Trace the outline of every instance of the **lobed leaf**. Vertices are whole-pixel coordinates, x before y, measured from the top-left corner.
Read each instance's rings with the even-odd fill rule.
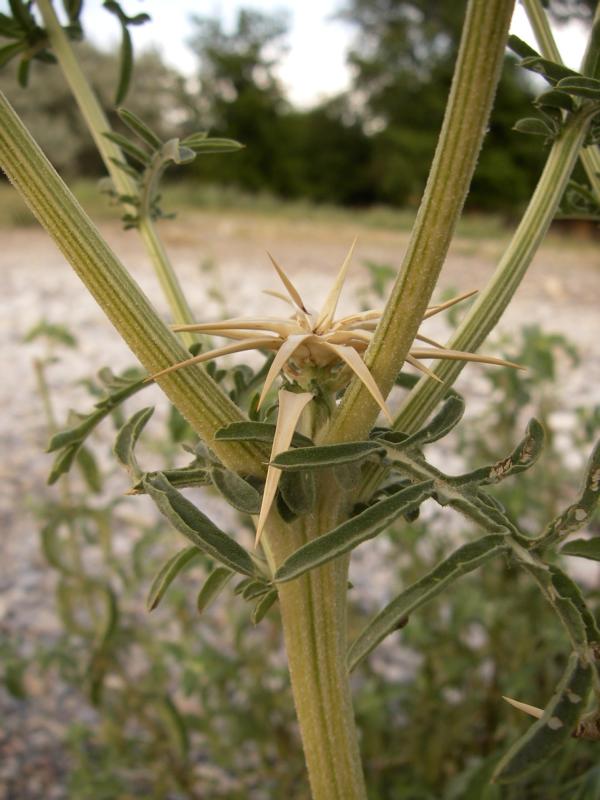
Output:
[[[220,566],[212,570],[203,585],[197,597],[197,609],[199,613],[203,613],[209,605],[213,602],[233,576],[234,573],[226,567]]]
[[[171,557],[158,572],[153,581],[147,599],[147,610],[152,611],[157,608],[170,585],[181,571],[190,563],[201,555],[201,551],[195,546],[188,546]]]
[[[287,451],[278,455],[269,463],[273,466],[284,471],[296,471],[329,468],[361,461],[370,456],[383,454],[384,450],[380,444],[370,441],[360,441],[309,447],[302,447]]]
[[[361,513],[314,540],[307,543],[290,555],[280,566],[273,577],[276,582],[283,582],[291,580],[353,549],[363,542],[375,536],[386,528],[399,516],[416,507],[431,495],[433,488],[433,481],[424,481],[408,487],[368,508]]]
[[[543,765],[566,744],[583,713],[592,682],[592,666],[577,653],[572,653],[563,676],[543,714],[511,748],[501,760],[494,773],[493,780],[499,783],[511,783],[526,777]]]
[[[163,515],[170,521],[172,525],[196,546],[208,555],[234,571],[250,576],[255,576],[255,568],[249,553],[231,537],[219,529],[198,509],[169,483],[162,473],[144,480],[145,489],[152,498]]]
[[[411,613],[437,595],[450,584],[465,574],[472,571],[490,559],[510,549],[505,534],[489,534],[476,541],[463,545],[421,579],[407,588],[396,598],[384,608],[370,621],[350,647],[347,656],[348,670],[352,670],[377,647],[380,642],[397,629],[401,621]]]

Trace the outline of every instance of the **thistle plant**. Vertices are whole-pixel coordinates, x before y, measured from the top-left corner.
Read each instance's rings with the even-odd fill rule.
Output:
[[[448,343],[441,345],[418,332],[423,319],[464,298],[432,306],[431,300],[469,185],[487,125],[506,44],[513,3],[507,0],[470,0],[444,121],[430,175],[400,271],[384,308],[336,319],[337,304],[350,261],[350,253],[319,313],[311,312],[283,270],[273,262],[293,310],[292,318],[229,319],[215,324],[177,320],[176,332],[224,336],[234,343],[191,356],[162,321],[79,206],[4,99],[0,100],[0,157],[3,168],[146,370],[188,421],[198,437],[188,466],[161,472],[143,470],[134,450],[153,409],[139,410],[119,431],[114,453],[132,475],[131,493],[147,493],[168,521],[189,543],[166,563],[151,588],[149,606],[155,607],[192,555],[216,564],[199,595],[201,609],[236,579],[235,593],[253,605],[252,618],[257,624],[277,602],[280,611],[292,687],[312,793],[316,800],[359,800],[366,797],[348,675],[388,636],[418,617],[418,609],[463,575],[498,557],[529,576],[563,625],[570,652],[564,675],[538,720],[509,750],[496,768],[495,781],[516,782],[545,764],[573,734],[594,739],[600,717],[598,659],[600,632],[577,584],[559,567],[559,551],[599,559],[597,540],[564,541],[591,520],[600,494],[600,446],[593,448],[578,498],[534,535],[507,511],[487,488],[529,469],[541,455],[545,431],[534,418],[512,452],[464,474],[451,475],[432,465],[426,455],[428,445],[444,437],[461,421],[465,401],[450,387],[466,361],[501,362],[475,354],[509,302],[560,204],[582,147],[596,148],[600,103],[600,27],[599,11],[580,73],[575,74],[513,39],[511,43],[527,67],[542,73],[552,86],[537,102],[541,117],[517,125],[521,131],[542,135],[550,146],[546,167],[528,208],[494,274]],[[402,519],[413,519],[426,500],[471,519],[481,531],[382,608],[348,646],[346,623],[349,554]],[[53,477],[67,471],[88,434],[111,409],[150,382],[136,378],[116,388],[85,420],[52,438],[51,449],[57,451]],[[255,520],[256,548],[215,525],[180,489],[210,484],[238,511]],[[121,147],[139,162],[136,188],[153,187],[145,196],[116,188],[121,202],[146,212],[125,222],[148,226],[156,208],[152,165],[164,165],[165,143],[148,141],[141,156],[122,140]],[[200,366],[218,356],[251,349],[263,350],[269,357],[258,371]],[[417,367],[424,375],[402,398],[395,418],[386,399],[393,388],[413,383],[401,370],[405,362]],[[285,380],[273,409],[264,408],[279,372]],[[54,31],[58,56],[69,70],[64,40]],[[38,0],[44,20],[52,22],[50,2]],[[171,160],[186,160],[186,150],[169,151]],[[432,370],[420,362],[432,358],[439,362]],[[388,425],[377,425],[379,411],[384,411]],[[594,182],[585,191],[598,200]]]

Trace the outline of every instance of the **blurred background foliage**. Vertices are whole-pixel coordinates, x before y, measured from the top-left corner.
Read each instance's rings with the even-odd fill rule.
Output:
[[[159,132],[160,137],[182,136],[200,129],[241,141],[247,147],[234,158],[201,159],[194,168],[197,180],[252,192],[270,193],[278,197],[352,206],[386,205],[415,208],[422,192],[442,119],[464,13],[464,2],[442,3],[430,0],[344,0],[338,15],[355,31],[354,44],[347,56],[352,78],[348,91],[308,109],[293,107],[277,77],[277,68],[285,51],[289,20],[283,12],[270,14],[242,8],[232,29],[217,15],[191,17],[189,42],[197,58],[197,74],[188,80],[164,64],[156,52],[145,52],[138,60],[127,105]],[[505,65],[490,126],[468,201],[467,209],[517,215],[531,193],[546,155],[538,140],[511,130],[516,120],[528,115],[535,87],[510,57]],[[66,177],[103,175],[102,166],[57,67],[35,64],[28,91],[16,87],[14,63],[0,73],[0,87],[9,97],[55,165]],[[76,46],[84,68],[116,128],[120,129],[112,104],[116,74],[115,58],[84,43]],[[589,18],[592,0],[554,0],[549,6],[555,19]]]

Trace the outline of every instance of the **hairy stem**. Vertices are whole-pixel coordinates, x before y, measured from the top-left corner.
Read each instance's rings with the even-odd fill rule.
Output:
[[[477,350],[492,330],[513,297],[550,225],[579,154],[589,123],[589,113],[584,109],[573,116],[553,146],[533,196],[521,221],[488,284],[459,326],[448,343],[449,348],[472,352]],[[428,377],[422,378],[406,397],[399,410],[395,423],[397,429],[409,432],[416,430],[425,420],[437,404],[449,386],[453,384],[465,363],[444,361],[437,364],[432,370],[443,383]]]
[[[119,333],[149,373],[153,374],[187,357],[188,353],[160,319],[148,300],[109,247],[30,135],[4,96],[0,92],[0,165],[108,317]],[[214,441],[215,430],[243,417],[238,408],[202,368],[195,366],[167,374],[158,380],[170,400],[223,461],[232,468],[248,473],[263,474],[264,452],[250,443],[230,443]]]
[[[68,39],[61,26],[54,9],[51,0],[36,0],[54,53],[75,98],[118,194],[131,196],[136,194],[136,188],[131,178],[115,166],[113,159],[122,162],[126,160],[119,146],[105,137],[105,133],[111,132],[111,127],[98,100],[84,74]],[[158,280],[169,305],[174,321],[179,324],[189,324],[193,322],[193,315],[151,218],[147,215],[142,215],[139,225],[139,232],[153,263]],[[188,346],[198,340],[193,334],[187,332],[182,335],[182,339]]]
[[[347,642],[346,625],[348,558],[344,557],[310,572],[296,580],[280,585],[278,591],[292,688],[301,734],[313,800],[366,800],[366,795],[346,663]],[[268,532],[270,555],[277,566],[297,548],[335,526],[340,520],[338,503],[332,503],[332,497],[339,496],[339,488],[331,486],[327,492],[325,477],[320,491],[321,501],[318,511],[306,516],[292,526],[272,527]]]
[[[558,63],[563,63],[545,11],[540,0],[522,0],[527,16],[535,35],[540,51],[544,57]],[[589,147],[581,151],[580,158],[596,199],[600,204],[600,149],[596,147]],[[590,37],[590,42],[582,66],[585,72],[586,64],[591,59],[590,52],[593,48],[593,37]],[[600,3],[597,10],[596,17],[600,12]],[[595,24],[599,24],[597,19]]]
[[[365,362],[370,369],[384,396],[388,394],[407,355],[433,291],[464,203],[485,133],[501,69],[509,26],[514,4],[513,0],[469,0],[459,53],[442,129],[427,184],[400,272],[372,342],[365,355]],[[377,416],[377,408],[369,393],[360,381],[354,380],[345,395],[338,412],[333,418],[329,436],[330,442],[365,436]]]

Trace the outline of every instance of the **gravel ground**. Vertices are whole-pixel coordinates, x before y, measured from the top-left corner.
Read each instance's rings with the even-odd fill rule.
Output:
[[[59,627],[48,599],[53,579],[39,552],[37,524],[30,510],[35,501],[50,494],[44,483],[51,458],[42,453],[48,438],[31,366],[32,358],[45,354],[43,344],[22,345],[24,334],[42,318],[67,325],[79,337],[79,349],[65,352],[49,374],[59,417],[63,418],[69,408],[89,408],[89,397],[76,381],[109,364],[116,371],[133,363],[128,351],[44,233],[36,228],[3,231],[0,258],[4,290],[0,299],[1,352],[0,365],[5,378],[0,385],[0,439],[4,456],[0,464],[0,511],[3,535],[0,541],[0,634],[17,638],[31,650],[38,642],[56,637]],[[361,264],[367,260],[398,266],[407,236],[349,224],[303,223],[243,214],[223,213],[165,223],[165,239],[190,302],[199,319],[256,312],[282,312],[277,301],[260,293],[276,285],[265,252],[267,247],[295,279],[301,291],[315,307],[324,296],[332,276],[355,234],[360,236],[341,311],[353,310],[353,298],[366,275]],[[598,246],[591,242],[568,242],[552,236],[541,250],[499,329],[512,332],[525,324],[538,324],[546,330],[565,334],[577,345],[582,357],[582,367],[565,366],[559,380],[563,409],[600,402],[600,353],[598,327],[600,291]],[[65,725],[87,713],[63,686],[50,687],[42,680],[34,680],[27,686],[29,699],[18,701],[0,689],[0,714],[4,722],[0,738],[0,800],[26,800],[67,797],[63,787],[67,765],[59,741]],[[457,241],[444,269],[440,286],[461,290],[484,286],[502,250],[501,241]],[[103,227],[103,232],[146,292],[165,312],[156,281],[134,233],[124,234],[113,224]],[[489,383],[478,379],[475,366],[461,377],[462,388],[475,409],[484,402]],[[444,335],[444,322],[436,317],[428,329],[433,336]]]

